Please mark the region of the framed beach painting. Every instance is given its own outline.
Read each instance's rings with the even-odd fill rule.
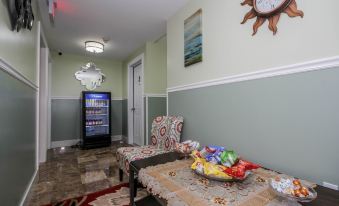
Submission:
[[[184,21],[184,53],[185,67],[187,67],[196,63],[201,62],[202,62],[202,10],[200,9],[195,13]]]

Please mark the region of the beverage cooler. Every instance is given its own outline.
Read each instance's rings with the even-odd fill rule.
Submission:
[[[107,146],[111,144],[111,92],[87,92],[83,91],[82,94],[82,110],[81,114],[82,118],[82,140],[81,144],[83,148],[91,148],[98,147]]]

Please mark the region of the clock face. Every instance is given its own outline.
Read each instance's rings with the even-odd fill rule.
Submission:
[[[260,14],[267,14],[267,15],[271,14],[284,7],[291,1],[289,0],[254,0],[254,7],[257,13],[258,12]]]

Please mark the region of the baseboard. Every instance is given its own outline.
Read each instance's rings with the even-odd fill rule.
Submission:
[[[71,146],[76,144],[81,140],[79,139],[74,139],[70,140],[58,141],[51,142],[51,148],[55,148],[62,147]]]
[[[70,146],[77,144],[80,140],[81,139],[75,139],[71,140],[57,141],[51,142],[51,148],[65,147]],[[115,135],[111,137],[111,140],[114,141],[119,141],[124,140],[125,137],[122,135]]]
[[[123,140],[123,136],[121,135],[115,135],[111,137],[111,141],[119,141]]]
[[[19,206],[23,206],[26,200],[26,198],[27,198],[33,184],[38,172],[38,168],[36,168],[30,181],[29,184],[28,184],[23,196],[20,202]]]

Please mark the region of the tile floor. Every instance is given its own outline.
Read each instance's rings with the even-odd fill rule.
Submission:
[[[55,203],[65,199],[81,196],[90,193],[102,190],[111,187],[120,183],[118,175],[118,164],[116,161],[116,154],[117,148],[128,145],[114,141],[110,147],[87,150],[81,150],[76,148],[66,147],[64,149],[58,148],[49,150],[46,163],[42,163],[39,167],[38,174],[29,196],[25,205],[28,206],[39,206],[51,203]],[[128,182],[127,176],[124,174],[124,182]]]

